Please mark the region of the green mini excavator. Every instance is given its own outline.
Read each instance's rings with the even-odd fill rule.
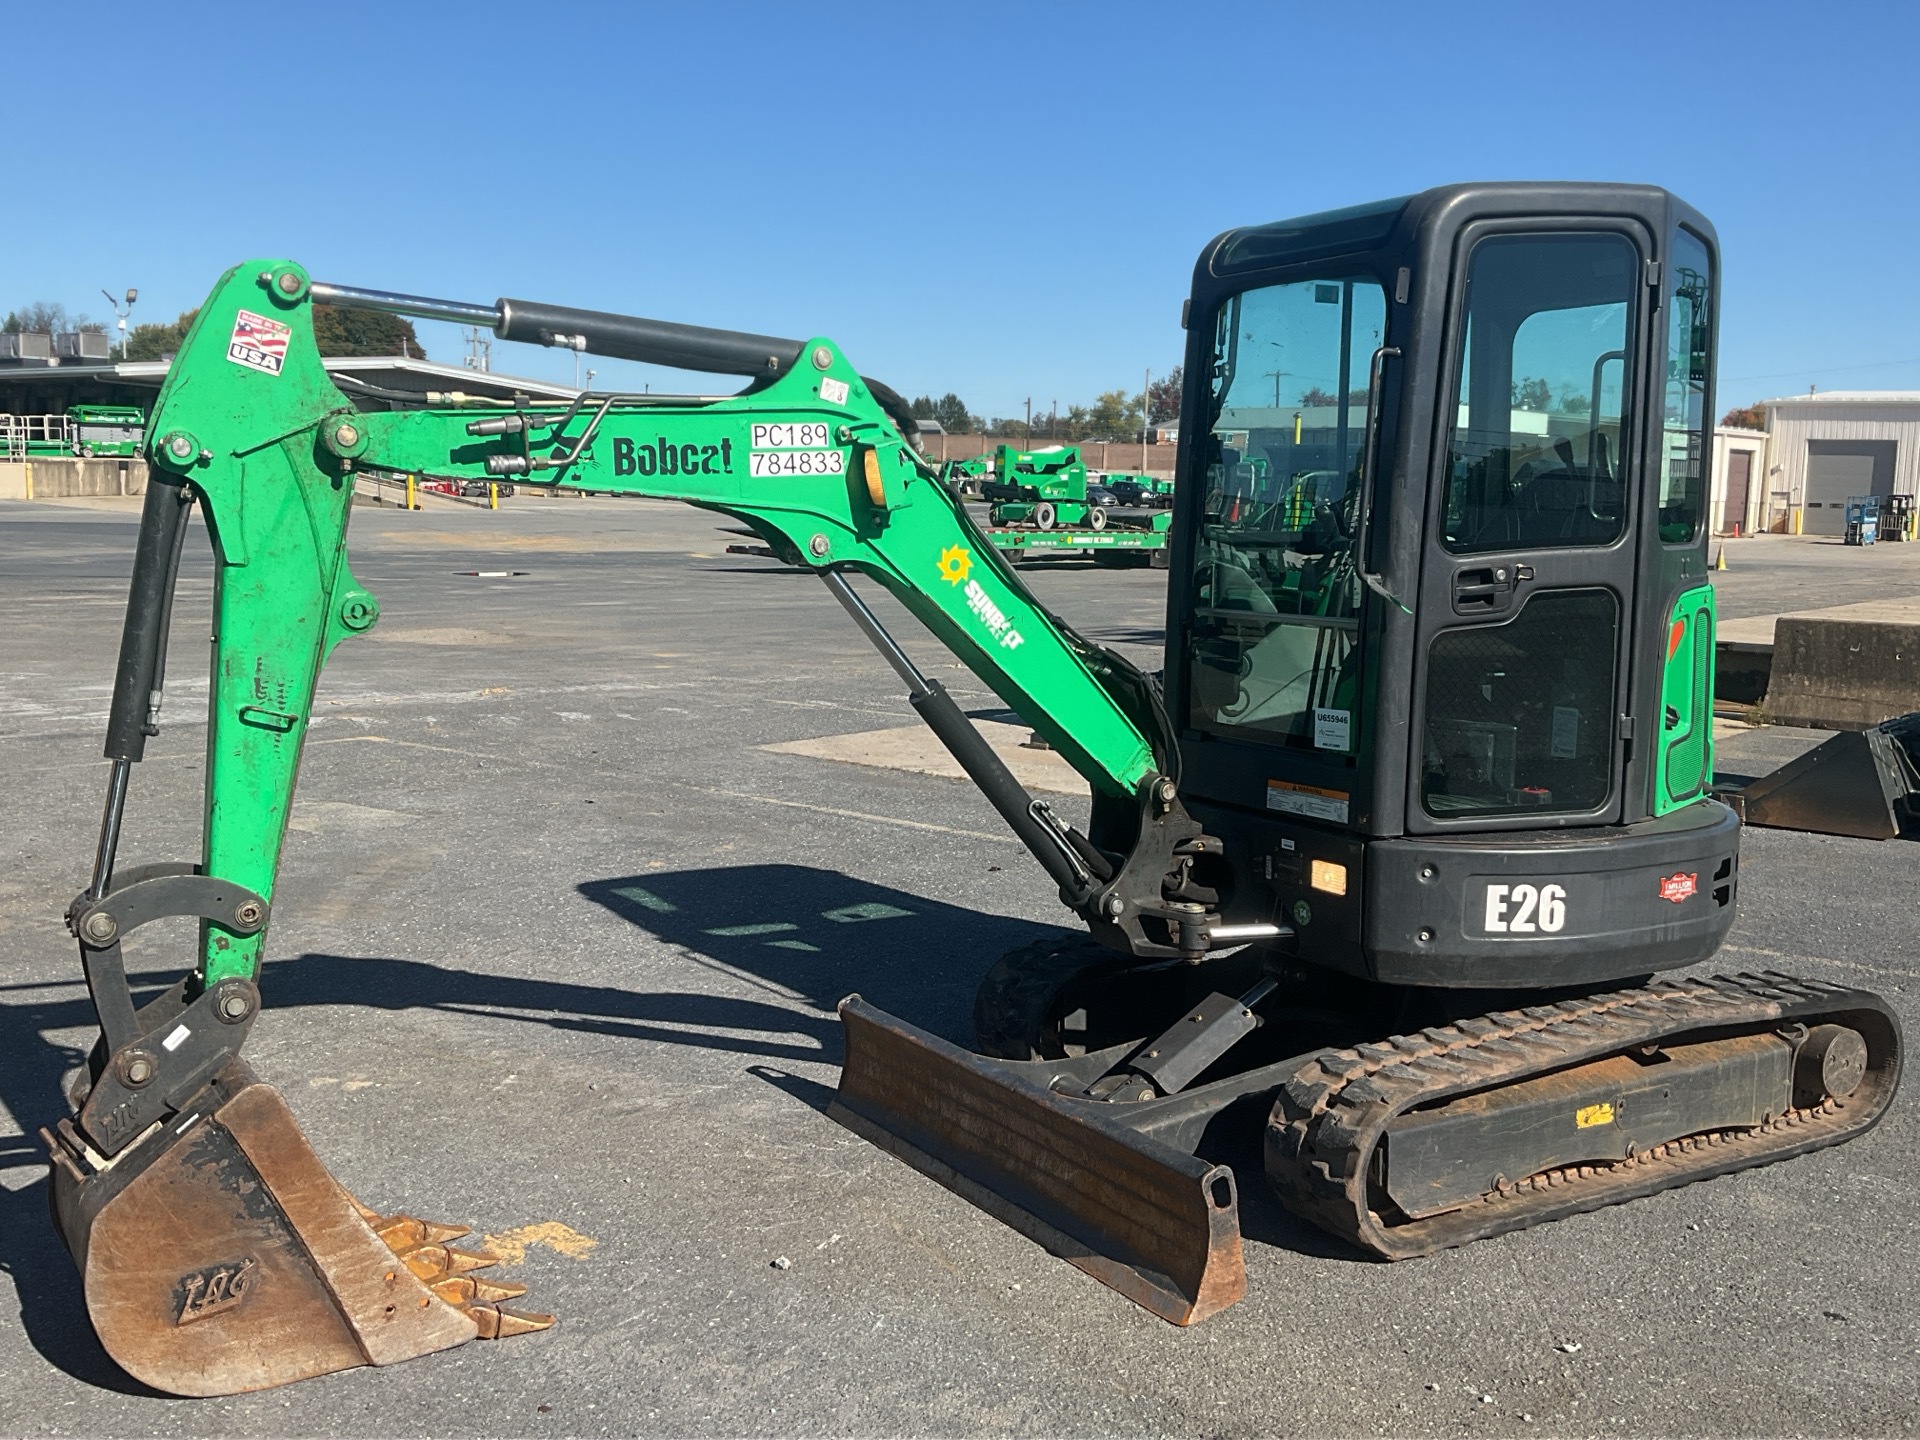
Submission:
[[[281,1097],[245,1064],[284,831],[322,663],[378,615],[344,561],[349,502],[359,468],[675,498],[743,521],[786,563],[815,572],[896,671],[914,706],[1045,870],[1085,933],[978,965],[977,1049],[961,1049],[849,996],[835,1117],[1157,1314],[1184,1325],[1234,1303],[1244,1289],[1236,1173],[1220,1148],[1240,1124],[1286,1206],[1372,1256],[1410,1257],[1858,1137],[1886,1112],[1901,1069],[1897,1021],[1873,994],[1779,974],[1662,978],[1711,959],[1736,912],[1739,821],[1710,794],[1712,609],[1703,523],[1719,260],[1709,223],[1656,187],[1490,183],[1230,231],[1205,247],[1192,278],[1164,676],[1148,675],[1043,610],[910,445],[904,408],[823,337],[802,342],[517,301],[476,306],[316,282],[296,263],[255,260],[226,273],[198,314],[147,427],[151,465],[108,733],[108,798],[92,880],[69,911],[101,1033],[49,1140],[55,1222],[82,1270],[89,1313],[108,1352],[139,1380],[177,1394],[233,1393],[545,1326],[448,1226],[360,1206],[316,1157]],[[589,392],[559,405],[390,396],[323,371],[312,333],[315,302],[483,325],[502,337],[749,379],[722,399]],[[170,607],[189,505],[201,506],[218,562],[203,847],[195,862],[118,863],[129,772],[156,731]],[[863,599],[855,580],[885,588],[1091,783],[1084,826],[1028,794]],[[139,1003],[121,948],[139,927],[172,915],[200,920],[198,951],[178,984]]]

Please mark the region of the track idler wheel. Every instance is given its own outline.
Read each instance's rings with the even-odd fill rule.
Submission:
[[[1195,965],[1177,961],[1139,964],[1082,934],[1053,935],[1004,953],[983,978],[975,995],[974,1024],[977,1049],[994,1058],[1024,1061],[1073,1057],[1152,1036],[1214,990],[1240,994],[1261,975],[1265,958],[1254,946]]]
[[[485,1338],[545,1329],[554,1318],[505,1308],[525,1288],[474,1276],[495,1257],[447,1245],[467,1230],[402,1216],[383,1217],[361,1206],[338,1185],[305,1138],[281,1096],[236,1059],[180,1114],[102,1163],[71,1120],[44,1134],[51,1151],[51,1200],[55,1224],[82,1271],[88,1313],[105,1350],[132,1376],[157,1390],[188,1397],[248,1392],[367,1364],[386,1365]]]

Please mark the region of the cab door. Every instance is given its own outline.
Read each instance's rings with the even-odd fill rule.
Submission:
[[[1639,436],[1649,328],[1647,231],[1629,219],[1482,222],[1463,229],[1454,249],[1447,343],[1419,572],[1407,818],[1410,834],[1607,824],[1621,819],[1639,526],[1644,506]]]

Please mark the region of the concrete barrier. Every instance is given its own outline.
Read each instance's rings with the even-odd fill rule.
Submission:
[[[32,499],[41,500],[109,496],[137,496],[145,493],[147,473],[146,462],[136,459],[98,458],[48,458],[0,465],[0,499]]]
[[[1757,706],[1764,700],[1771,675],[1774,648],[1771,642],[1763,644],[1721,641],[1716,646],[1714,688],[1715,700],[1743,706]]]
[[[1843,619],[1817,615],[1784,616],[1776,622],[1771,669],[1761,710],[1768,723],[1838,730],[1860,730],[1920,709],[1920,623],[1898,619]]]

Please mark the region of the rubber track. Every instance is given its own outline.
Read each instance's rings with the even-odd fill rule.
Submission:
[[[1312,1057],[1279,1090],[1270,1116],[1265,1148],[1269,1180],[1290,1211],[1384,1259],[1409,1258],[1838,1143],[1869,1129],[1881,1117],[1897,1086],[1901,1049],[1898,1023],[1884,1001],[1868,992],[1770,973],[1673,981],[1487,1016]],[[1421,1221],[1394,1221],[1370,1210],[1367,1176],[1374,1152],[1393,1118],[1421,1104],[1510,1083],[1649,1044],[1703,1032],[1754,1031],[1831,1019],[1860,1028],[1870,1047],[1867,1077],[1850,1097],[1778,1116],[1757,1127],[1677,1140],[1620,1162],[1575,1166],[1522,1179],[1485,1195],[1480,1202]]]
[[[1056,997],[1077,977],[1104,968],[1119,968],[1116,953],[1083,934],[1051,935],[1003,954],[982,980],[974,1000],[975,1045],[981,1053],[997,1058],[1024,1061],[1047,1058],[1043,1047],[1044,1029],[1052,1014]]]

